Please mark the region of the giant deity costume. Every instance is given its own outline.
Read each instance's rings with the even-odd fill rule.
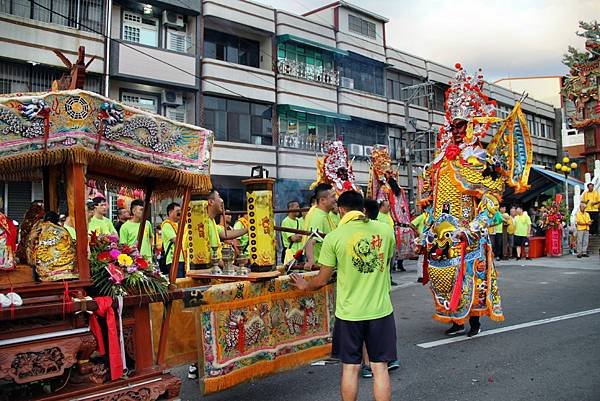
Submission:
[[[488,316],[494,321],[504,320],[497,283],[497,273],[494,266],[494,257],[487,233],[488,227],[501,202],[505,182],[519,192],[526,190],[532,155],[530,140],[525,117],[520,108],[520,100],[505,120],[495,117],[495,102],[482,93],[483,79],[481,72],[475,77],[468,76],[463,68],[458,63],[456,75],[446,93],[445,110],[445,122],[439,133],[434,159],[419,178],[423,190],[419,201],[428,213],[428,220],[423,234],[416,240],[420,251],[425,254],[424,283],[430,283],[435,306],[434,320],[453,324],[446,334],[456,334],[462,331],[465,319],[469,318],[471,325],[470,335],[476,335],[480,329],[479,316]],[[496,123],[500,125],[490,144],[485,149],[481,142],[491,125]]]
[[[387,147],[383,145],[376,145],[372,152],[370,164],[369,181],[367,191],[367,198],[374,199],[379,202],[384,201],[388,201],[390,208],[390,215],[394,222],[398,256],[400,260],[414,257],[414,232],[410,227],[411,217],[408,202],[404,191],[399,185],[397,181],[399,173],[392,168],[392,161]]]

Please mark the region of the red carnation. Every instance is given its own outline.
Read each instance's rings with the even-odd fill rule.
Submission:
[[[108,261],[112,260],[112,259],[109,252],[107,251],[102,251],[97,255],[97,259],[100,261],[104,261],[108,262]]]
[[[137,258],[135,261],[139,268],[143,270],[147,269],[149,267],[149,263],[143,258]]]

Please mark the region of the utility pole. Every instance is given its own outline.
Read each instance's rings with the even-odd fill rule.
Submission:
[[[404,114],[406,133],[406,144],[404,148],[404,158],[407,168],[408,200],[409,204],[414,201],[414,190],[413,171],[412,152],[414,145],[423,135],[417,137],[417,128],[416,119],[410,119],[410,103],[417,99],[425,97],[428,98],[429,129],[432,125],[431,104],[433,97],[433,83],[428,81],[420,84],[405,87],[400,89],[400,100],[404,102]],[[413,134],[415,139],[411,141]],[[424,132],[429,134],[429,130]]]

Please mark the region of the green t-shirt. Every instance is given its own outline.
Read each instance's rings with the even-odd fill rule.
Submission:
[[[334,225],[334,228],[338,226],[339,223],[341,218],[340,217],[339,213],[337,214],[333,213],[333,211],[330,211],[329,214],[329,216],[331,220]]]
[[[497,211],[494,216],[490,224],[492,224],[493,228],[494,234],[501,234],[503,233],[503,229],[502,214],[498,211]]]
[[[379,212],[377,217],[377,221],[381,222],[388,225],[393,228],[394,224],[394,222],[392,218],[389,213],[385,213]]]
[[[130,246],[135,246],[136,244],[140,223],[136,223],[131,220],[129,220],[122,225],[120,231],[120,243]],[[145,225],[141,247],[139,247],[140,255],[148,260],[152,260],[151,240],[153,233],[151,225],[148,220]]]
[[[174,242],[177,236],[177,232],[178,224],[173,222],[167,221],[165,220],[161,225],[162,238],[164,251],[168,251],[169,252],[166,254],[165,261],[168,266],[172,263],[175,246]],[[183,252],[183,249],[182,249],[179,256],[179,262],[184,262],[185,260]]]
[[[239,244],[240,251],[242,254],[246,252],[246,249],[248,245],[249,239],[249,237],[247,233],[237,239]],[[245,225],[238,219],[234,225],[233,228],[235,230],[241,230],[245,228]]]
[[[94,216],[90,220],[88,224],[88,233],[92,234],[91,233],[95,231],[97,235],[103,235],[118,234],[111,220],[105,217],[99,219]]]
[[[336,228],[331,220],[328,213],[317,207],[315,207],[312,212],[308,214],[304,223],[304,229],[307,231],[312,231],[316,230],[321,233],[328,234]],[[313,250],[314,260],[318,262],[321,248],[321,241],[317,237],[313,237],[316,241]]]
[[[531,225],[531,220],[529,216],[524,214],[522,215],[518,215],[514,217],[514,226],[515,228],[514,235],[526,237],[529,233],[529,229]]]
[[[425,225],[427,218],[427,214],[428,213],[424,212],[415,217],[411,222],[411,224],[414,225],[417,229],[419,235],[423,233],[425,226]]]
[[[302,227],[301,223],[300,218],[293,219],[288,216],[286,216],[281,224],[282,227],[300,230]],[[295,234],[281,231],[281,238],[284,249],[290,248],[290,243],[289,238]],[[291,248],[294,252],[302,248],[302,241],[292,243]]]
[[[66,224],[64,224],[63,227],[64,228],[67,230],[73,240],[76,240],[76,232],[75,228],[70,226]]]
[[[344,218],[341,225],[325,237],[318,261],[320,265],[337,268],[336,303],[335,316],[340,319],[352,321],[372,320],[387,316],[394,311],[390,297],[391,284],[390,279],[389,262],[394,252],[394,236],[393,229],[387,225],[376,221],[354,220],[344,224]]]

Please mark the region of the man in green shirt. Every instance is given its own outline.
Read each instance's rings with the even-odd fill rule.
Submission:
[[[377,220],[383,223],[388,225],[393,228],[394,227],[394,223],[393,219],[390,214],[389,202],[386,200],[384,200],[379,203],[379,211],[377,216]]]
[[[503,244],[502,240],[503,236],[503,219],[502,215],[506,213],[506,206],[501,206],[494,216],[492,224],[496,223],[493,228],[494,232],[493,240],[492,245],[493,252],[497,261],[501,260],[502,254]]]
[[[517,260],[521,260],[522,249],[523,247],[524,251],[526,260],[530,260],[528,254],[529,246],[528,237],[530,233],[532,223],[530,217],[523,211],[522,207],[517,207],[517,214],[514,218],[514,225],[515,229],[514,236],[514,244],[516,248],[517,254]]]
[[[423,233],[427,220],[429,216],[427,212],[423,211],[423,212],[413,219],[411,222],[412,229],[414,230],[417,237]],[[423,272],[424,254],[420,253],[417,260],[417,271],[418,275],[417,282],[422,283],[423,281]]]
[[[334,204],[333,209],[329,212],[329,216],[335,227],[338,225],[340,220],[339,211],[337,204],[338,203]]]
[[[118,234],[111,220],[106,217],[107,207],[107,203],[105,198],[101,197],[96,197],[92,199],[94,207],[94,214],[88,223],[88,233],[96,232],[97,235],[108,235],[113,234],[118,235]]]
[[[291,284],[302,290],[315,290],[327,284],[332,276],[333,270],[337,268],[336,303],[335,314],[336,318],[333,334],[332,356],[341,359],[342,365],[341,391],[343,400],[356,400],[358,389],[358,380],[361,364],[363,342],[366,346],[374,376],[373,392],[375,400],[390,400],[391,392],[387,362],[396,360],[396,331],[390,293],[389,269],[394,250],[394,230],[388,226],[367,219],[363,213],[364,201],[362,195],[353,191],[348,191],[341,194],[338,202],[341,218],[339,227],[325,237],[318,261],[320,268],[319,273],[309,281],[297,274],[290,275]]]
[[[122,225],[120,231],[120,243],[137,247],[142,257],[149,261],[153,260],[152,259],[153,230],[150,222],[146,221],[144,228],[144,232],[141,245],[137,243],[138,234],[144,211],[144,200],[136,199],[131,202],[130,212],[131,210],[131,219]]]
[[[299,202],[296,200],[288,202],[287,206],[288,210],[288,215],[283,220],[281,224],[282,227],[298,230],[300,230],[304,227],[301,224],[301,213],[299,212],[300,206]],[[288,249],[293,253],[297,252],[300,249],[302,249],[302,235],[281,231],[281,240],[283,248],[281,254],[281,262],[285,264],[286,252]]]
[[[249,241],[249,235],[246,233],[237,239],[238,257],[242,255],[247,255],[247,249]],[[249,224],[248,215],[246,212],[244,215],[238,218],[233,227],[234,230],[238,230],[249,229]]]
[[[167,217],[161,224],[163,247],[166,266],[170,270],[173,259],[178,226],[181,218],[181,206],[177,203],[173,202],[168,205],[166,209]],[[186,276],[185,267],[185,258],[183,246],[179,255],[178,262],[177,278],[182,278]]]
[[[304,230],[313,232],[316,231],[322,234],[327,234],[336,229],[328,214],[336,203],[335,192],[330,184],[318,184],[315,189],[316,206],[307,214],[304,224]],[[321,247],[321,239],[313,236],[310,240],[305,236],[306,245],[305,247],[306,261],[304,266],[305,270],[311,270],[318,260]]]

